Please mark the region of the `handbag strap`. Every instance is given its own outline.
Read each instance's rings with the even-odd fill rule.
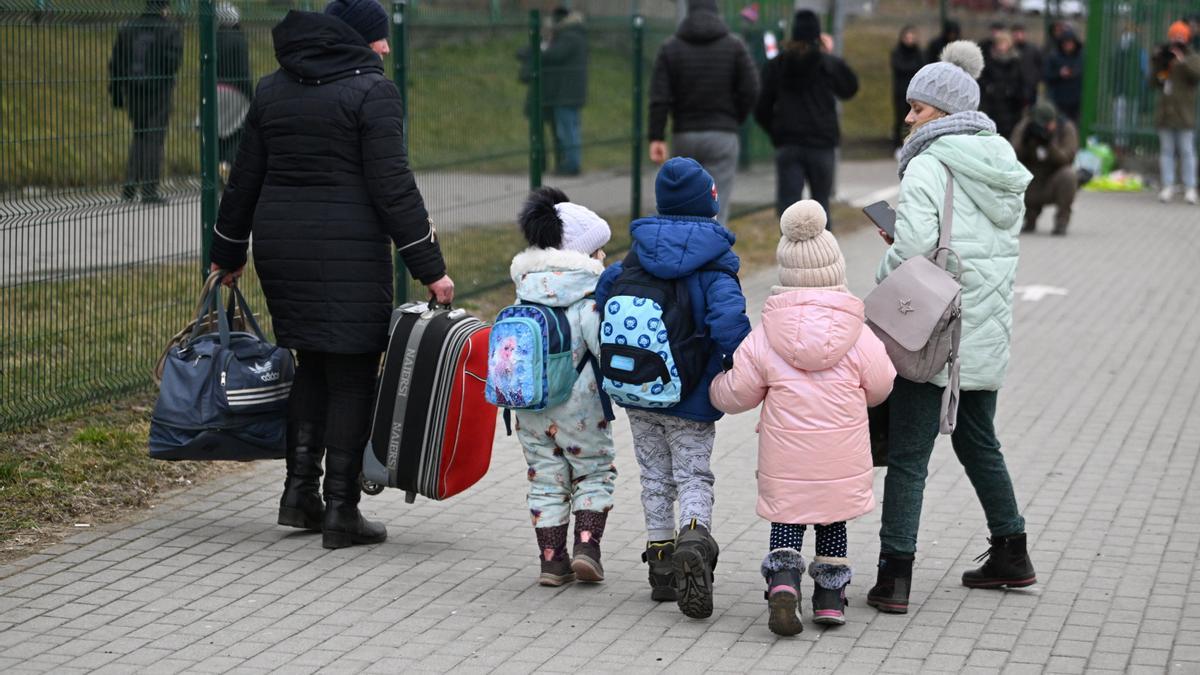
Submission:
[[[947,178],[944,204],[942,210],[938,246],[934,253],[935,263],[943,269],[947,269],[953,228],[953,215],[954,179],[950,167],[943,162],[942,165],[946,168]]]
[[[960,399],[960,370],[961,360],[959,354],[959,349],[961,337],[961,318],[954,322],[951,339],[951,350],[948,381],[943,393],[940,421],[940,433],[944,435],[950,435],[955,432]]]

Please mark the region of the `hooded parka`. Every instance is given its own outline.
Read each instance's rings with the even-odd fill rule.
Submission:
[[[261,80],[252,103],[235,167],[225,189],[213,238],[212,261],[227,269],[243,266],[251,234],[256,269],[264,289],[279,344],[294,349],[351,354],[384,351],[393,295],[392,251],[394,242],[412,276],[427,285],[445,275],[445,263],[404,150],[402,101],[394,84],[384,74],[382,61],[352,27],[335,17],[293,10],[272,30],[279,69]]]
[[[866,408],[881,404],[889,395],[896,373],[879,338],[865,328],[863,302],[849,293],[835,290],[799,289],[771,296],[763,308],[762,321],[736,350],[733,370],[717,375],[709,390],[714,405],[727,413],[744,412],[763,402],[758,428],[758,515],[772,522],[804,524],[831,524],[860,516],[874,509],[873,470]]]
[[[901,181],[894,244],[888,249],[876,275],[880,282],[910,257],[930,254],[937,246],[947,183],[947,165],[955,178],[951,245],[961,261],[961,267],[951,255],[949,269],[960,274],[962,287],[961,390],[998,390],[1003,382],[1010,355],[1014,287],[1019,253],[1019,235],[1025,209],[1024,194],[1032,176],[1019,162],[1008,140],[993,133],[983,132],[976,135],[948,135],[937,139],[923,152],[911,160]],[[939,386],[947,385],[944,373],[932,382]]]

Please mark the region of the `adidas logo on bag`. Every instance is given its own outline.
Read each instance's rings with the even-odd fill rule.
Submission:
[[[250,371],[258,376],[262,382],[268,382],[277,381],[280,377],[280,373],[273,370],[273,364],[269,362],[256,364],[249,367]]]

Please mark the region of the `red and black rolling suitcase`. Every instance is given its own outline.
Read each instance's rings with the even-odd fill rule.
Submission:
[[[364,452],[363,489],[374,495],[384,486],[405,490],[408,503],[414,501],[417,494],[436,500],[449,498],[476,483],[488,470],[492,452],[497,409],[485,400],[484,391],[487,373],[489,326],[460,309],[444,309],[421,303],[411,303],[394,309],[374,413],[370,439]]]

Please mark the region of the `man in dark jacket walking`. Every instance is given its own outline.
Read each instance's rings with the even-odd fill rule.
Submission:
[[[1029,42],[1025,26],[1020,23],[1015,23],[1010,27],[1014,48],[1018,54],[1022,69],[1023,80],[1026,87],[1025,98],[1027,107],[1032,105],[1038,98],[1038,88],[1043,76],[1043,63],[1044,57],[1041,49],[1036,45]]]
[[[588,49],[586,31],[582,14],[559,8],[554,15],[556,20],[551,39],[541,55],[542,72],[542,105],[551,114],[547,122],[552,125],[555,142],[555,171],[560,176],[577,176],[581,170],[581,111],[586,102]]]
[[[1053,234],[1059,236],[1066,235],[1078,186],[1078,177],[1074,168],[1074,161],[1079,145],[1078,131],[1072,121],[1059,113],[1050,101],[1041,101],[1032,108],[1017,125],[1010,140],[1019,160],[1034,176],[1025,193],[1026,214],[1022,232],[1035,232],[1038,218],[1046,205],[1055,205],[1056,209]]]
[[[926,63],[925,54],[919,44],[919,37],[915,26],[909,25],[901,29],[897,44],[891,52],[890,61],[892,76],[893,132],[893,146],[898,149],[903,143],[904,120],[910,108],[906,98],[906,94],[909,83],[916,74]]]
[[[719,14],[716,0],[688,0],[688,14],[674,35],[664,42],[655,60],[651,86],[649,120],[650,159],[660,165],[671,155],[691,157],[700,163],[717,183],[720,208],[717,219],[722,225],[727,222],[739,152],[738,130],[753,109],[760,88],[756,68],[744,43],[731,33]],[[665,139],[668,116],[672,121],[672,146],[669,154]]]
[[[389,17],[377,0],[333,0],[322,14],[292,11],[272,30],[279,69],[262,79],[252,103],[238,157],[222,199],[211,252],[214,269],[241,270],[252,233],[255,263],[269,307],[278,344],[295,350],[299,361],[290,397],[286,479],[278,523],[323,532],[323,545],[328,548],[384,541],[387,529],[362,517],[358,509],[362,455],[368,435],[380,355],[385,350],[393,294],[391,241],[411,272],[442,304],[452,300],[454,288],[404,150],[402,102],[397,88],[385,74],[381,57],[388,52]],[[327,450],[323,505],[318,491],[322,453]]]
[[[158,191],[165,142],[176,75],[182,61],[182,38],[180,32],[167,17],[169,0],[147,0],[143,13],[122,26],[115,42],[109,64],[109,89],[114,107],[126,109],[133,129],[122,196],[125,201],[133,200],[140,187],[143,203],[161,203],[165,201]]]
[[[784,47],[780,55],[763,66],[762,92],[754,113],[759,125],[769,134],[776,149],[776,207],[780,215],[792,204],[802,199],[806,183],[813,198],[825,209],[828,229],[833,227],[829,218],[837,149],[840,140],[837,99],[845,100],[855,96],[859,86],[857,76],[843,60],[830,53],[831,41],[822,36],[818,17],[811,10],[798,10],[794,17],[791,40]]]

